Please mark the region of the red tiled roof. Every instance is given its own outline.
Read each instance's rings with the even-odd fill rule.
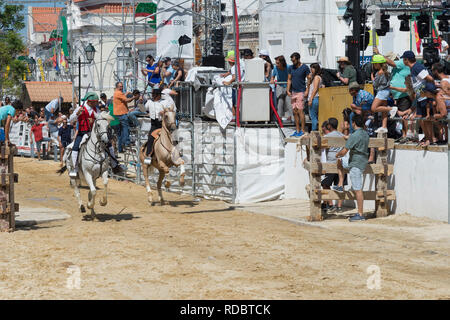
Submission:
[[[43,33],[50,32],[57,28],[57,23],[59,14],[62,8],[54,7],[32,7],[32,16],[34,32],[39,32]]]
[[[54,99],[61,95],[65,102],[72,102],[72,82],[55,82],[29,81],[25,81],[24,83],[27,91],[30,98],[31,102],[49,102]]]
[[[153,44],[157,43],[156,42],[156,36],[153,36],[147,39],[136,42],[136,45]]]
[[[120,4],[107,4],[103,5],[98,5],[81,8],[81,13],[98,13],[96,14],[105,13],[122,13],[122,5]],[[126,5],[123,9],[124,13],[127,13],[132,14],[133,12],[132,7]]]

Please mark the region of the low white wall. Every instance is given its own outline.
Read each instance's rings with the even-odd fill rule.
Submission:
[[[393,213],[407,213],[420,217],[426,217],[442,221],[449,221],[448,210],[448,152],[435,152],[420,150],[403,150],[395,149],[390,151],[389,158],[389,163],[394,163],[394,173],[389,180],[389,188],[394,188],[396,195],[396,201],[390,201],[390,207]],[[309,183],[309,175],[302,165],[302,152],[296,151],[296,143],[287,143],[285,149],[285,198],[290,199],[310,200],[304,187]],[[375,179],[373,175],[364,175],[364,191],[375,190]],[[375,201],[365,201],[364,205],[365,209],[373,210],[375,206]],[[346,201],[345,205],[355,206],[355,201]],[[307,153],[303,150],[303,160]],[[352,183],[348,181],[350,187]]]

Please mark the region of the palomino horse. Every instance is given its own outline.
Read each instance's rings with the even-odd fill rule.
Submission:
[[[173,108],[165,109],[163,115],[161,134],[154,144],[154,150],[152,156],[152,160],[150,165],[144,163],[146,156],[146,143],[140,148],[140,162],[142,166],[144,176],[148,195],[148,202],[152,205],[152,192],[149,179],[149,170],[153,167],[159,171],[159,178],[157,183],[158,199],[163,206],[165,203],[161,189],[162,182],[166,174],[169,174],[169,168],[173,166],[180,167],[180,186],[184,186],[184,177],[185,173],[184,162],[180,156],[178,149],[173,144],[171,134],[176,130],[175,113],[173,106],[171,107]]]
[[[100,206],[106,206],[107,202],[107,189],[108,179],[109,157],[106,153],[106,146],[111,138],[108,132],[109,122],[114,119],[106,112],[102,112],[100,116],[95,121],[90,135],[86,143],[81,145],[78,157],[78,176],[75,178],[70,178],[71,183],[78,201],[80,212],[84,213],[86,211],[80,196],[79,186],[81,181],[86,182],[90,189],[88,196],[87,208],[91,210],[91,218],[95,219],[95,213],[94,209],[96,193],[96,180],[101,176],[104,187],[104,192],[100,202]],[[73,168],[72,161],[70,154],[72,147],[68,146],[65,151],[64,158],[66,165],[56,172],[62,174],[68,168]]]

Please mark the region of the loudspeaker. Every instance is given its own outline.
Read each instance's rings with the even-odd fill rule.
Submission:
[[[208,55],[210,56],[202,57],[202,66],[213,66],[215,67],[224,69],[225,67],[225,60],[224,56],[220,55]]]

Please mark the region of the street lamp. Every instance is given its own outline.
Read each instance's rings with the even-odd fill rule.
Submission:
[[[79,99],[78,101],[80,105],[81,101],[81,65],[84,65],[91,64],[94,59],[95,54],[96,50],[95,49],[91,43],[89,43],[84,49],[85,54],[87,61],[81,62],[81,56],[79,56],[78,61],[79,62],[72,62],[74,65],[78,64],[78,68],[79,86],[78,84],[79,90]]]
[[[316,43],[315,38],[312,38],[312,39],[309,45],[308,46],[309,55],[311,56],[315,56],[317,51],[317,47]]]

